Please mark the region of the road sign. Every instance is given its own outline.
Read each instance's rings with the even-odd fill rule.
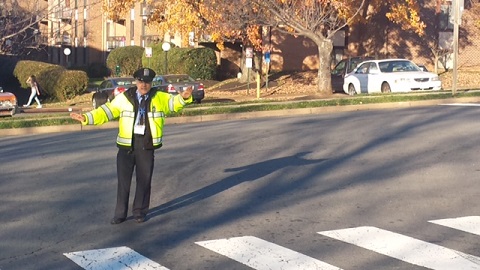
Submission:
[[[252,68],[253,66],[253,59],[251,58],[246,58],[246,67],[248,68]]]
[[[245,51],[246,53],[246,57],[249,58],[253,58],[253,48],[251,47],[247,47]]]
[[[461,25],[461,18],[463,13],[464,7],[464,0],[453,0],[452,3],[452,11],[449,18],[449,22],[452,24],[456,24]]]
[[[270,51],[268,51],[264,53],[264,55],[265,63],[269,64],[271,59],[270,55]]]
[[[152,56],[153,52],[152,51],[152,47],[145,47],[145,54],[147,58],[153,57]]]

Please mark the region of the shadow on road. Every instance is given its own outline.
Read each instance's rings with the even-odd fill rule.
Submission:
[[[163,204],[151,209],[148,215],[150,218],[167,213],[192,204],[220,193],[244,182],[253,181],[257,180],[280,169],[290,166],[302,166],[326,161],[328,159],[315,159],[311,160],[303,158],[303,157],[311,152],[300,152],[300,153],[290,156],[268,160],[246,166],[235,168],[229,168],[224,171],[229,172],[238,172],[238,173],[212,184],[182,196]]]

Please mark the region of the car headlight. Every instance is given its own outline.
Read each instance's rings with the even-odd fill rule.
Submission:
[[[439,76],[434,76],[436,77],[432,77],[431,80],[432,81],[440,81],[440,80]]]

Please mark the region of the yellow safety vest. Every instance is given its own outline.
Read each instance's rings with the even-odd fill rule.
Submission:
[[[131,148],[134,131],[135,118],[138,110],[135,105],[136,93],[136,87],[132,87],[114,98],[111,102],[107,102],[98,108],[84,114],[86,121],[81,123],[84,125],[100,125],[115,119],[119,118],[119,130],[117,138],[117,146],[122,147]],[[151,143],[154,149],[161,147],[162,143],[163,127],[166,115],[170,113],[182,110],[185,105],[193,101],[192,97],[186,100],[179,95],[172,95],[164,92],[151,90],[149,93],[150,97],[149,108],[147,111],[147,116],[150,133],[144,136],[151,136]]]

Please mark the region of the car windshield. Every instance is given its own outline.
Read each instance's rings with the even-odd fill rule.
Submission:
[[[116,85],[119,86],[124,86],[136,84],[136,83],[135,79],[122,79],[120,80],[116,80]]]
[[[360,59],[352,59],[350,62],[349,66],[347,68],[347,73],[349,73],[353,71],[358,65],[360,63],[365,60],[358,58]]]
[[[194,81],[190,76],[186,75],[170,75],[168,76],[164,76],[165,81],[168,83],[177,83],[192,82]]]
[[[401,72],[416,71],[420,71],[420,69],[413,62],[406,60],[392,60],[394,61],[389,61],[379,62],[379,65],[381,72],[389,72],[387,73],[394,72]]]

